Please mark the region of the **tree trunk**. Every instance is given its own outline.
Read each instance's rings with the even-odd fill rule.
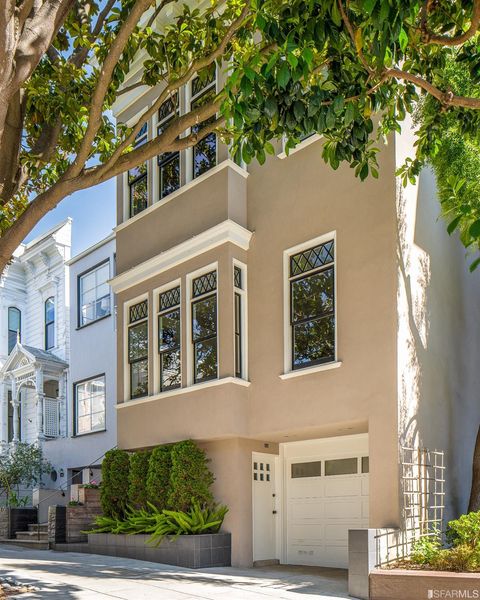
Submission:
[[[477,433],[477,434],[474,452],[473,456],[472,473],[472,478],[471,491],[468,509],[468,512],[476,511],[480,511],[480,426]]]

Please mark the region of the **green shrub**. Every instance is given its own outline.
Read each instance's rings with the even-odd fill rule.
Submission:
[[[129,455],[125,450],[117,449],[112,449],[107,452],[102,463],[102,484],[100,488],[100,492],[102,509],[104,515],[110,517],[123,517],[128,498],[129,474],[129,468],[130,464]]]
[[[429,566],[435,570],[446,571],[465,572],[478,571],[480,567],[480,553],[478,549],[466,544],[460,544],[460,545],[447,549],[440,550],[432,560]]]
[[[201,505],[207,506],[212,504],[213,498],[210,488],[214,480],[214,476],[208,468],[208,460],[205,453],[192,440],[186,440],[173,445],[171,452],[171,458],[172,464],[170,478],[171,489],[168,501],[168,507],[178,511],[188,511],[192,505],[192,497]]]
[[[441,550],[441,544],[438,532],[435,532],[430,535],[423,536],[418,540],[414,542],[410,558],[415,564],[422,565],[431,565],[438,555]]]
[[[475,549],[479,548],[480,542],[480,511],[466,514],[455,520],[450,521],[447,526],[447,533],[446,531],[447,542],[453,546],[465,545]]]
[[[128,479],[129,483],[128,496],[128,503],[131,507],[138,508],[145,508],[148,499],[147,494],[147,478],[149,466],[149,462],[151,453],[147,451],[141,451],[130,454],[130,466]]]
[[[162,510],[168,506],[168,499],[171,493],[170,484],[170,477],[172,465],[171,452],[171,446],[158,446],[151,452],[148,469],[146,483],[146,488],[147,500],[158,509]]]

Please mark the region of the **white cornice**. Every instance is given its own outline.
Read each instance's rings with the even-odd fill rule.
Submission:
[[[113,233],[96,243],[86,249],[73,257],[65,263],[68,267],[72,265],[83,258],[87,256],[108,243],[115,239],[115,233]]]
[[[116,294],[123,291],[195,257],[223,244],[230,242],[244,250],[248,250],[253,233],[232,220],[227,220],[175,246],[116,276],[108,282]]]

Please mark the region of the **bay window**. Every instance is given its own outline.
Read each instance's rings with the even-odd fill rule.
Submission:
[[[191,324],[193,351],[193,382],[197,383],[217,378],[218,372],[217,329],[217,272],[214,270],[193,279],[191,293]]]
[[[210,69],[197,76],[191,81],[190,86],[191,97],[190,102],[190,110],[194,110],[199,108],[212,101],[216,95],[216,69],[214,64]],[[217,137],[215,133],[210,133],[197,143],[192,149],[193,157],[193,168],[192,177],[195,178],[206,172],[217,164]],[[192,132],[196,133],[209,124],[216,120],[214,116],[200,124],[192,127]]]
[[[158,156],[157,160],[159,171],[159,198],[162,199],[180,187],[180,153],[176,151],[174,152],[166,152]],[[158,112],[158,118],[157,135],[160,136],[165,130],[174,118],[179,115],[179,101],[178,92],[176,92],[162,104]]]
[[[130,217],[132,217],[146,209],[148,204],[148,174],[147,161],[127,171],[128,173],[129,195]],[[147,142],[148,126],[146,122],[137,135],[135,141],[135,149]]]

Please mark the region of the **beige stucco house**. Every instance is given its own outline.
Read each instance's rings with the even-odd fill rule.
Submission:
[[[445,234],[432,174],[426,169],[416,185],[401,189],[394,173],[412,147],[412,133],[407,126],[403,134],[392,136],[380,152],[380,177],[361,183],[345,165],[334,173],[321,159],[322,140],[315,136],[305,139],[287,158],[279,140],[276,153],[264,166],[236,164],[214,134],[187,152],[164,155],[118,178],[117,274],[111,282],[118,301],[118,447],[134,450],[192,437],[207,450],[215,477],[215,497],[230,508],[224,527],[232,533],[232,563],[237,566],[272,560],[288,564],[348,566],[348,529],[403,527],[402,448],[426,448],[444,453],[446,480],[444,486],[447,518],[465,510],[469,491],[471,454],[480,418],[479,273],[469,274],[461,243]],[[130,123],[159,94],[157,89],[142,95],[124,94],[114,110],[119,121]],[[195,79],[178,95],[180,113],[222,84],[214,78],[202,87]],[[137,143],[152,138],[176,109],[166,104],[142,132]]]

